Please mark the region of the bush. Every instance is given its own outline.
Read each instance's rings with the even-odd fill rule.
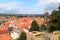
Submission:
[[[24,32],[22,32],[19,37],[20,38],[15,39],[18,40],[26,40],[26,33]]]
[[[59,35],[59,40],[60,40],[60,36]]]
[[[46,26],[43,25],[40,27],[40,31],[45,31],[46,30]]]
[[[31,28],[29,29],[30,33],[32,31],[39,31],[39,25],[38,24],[34,19],[31,25]]]

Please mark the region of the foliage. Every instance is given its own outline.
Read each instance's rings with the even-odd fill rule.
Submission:
[[[32,31],[39,31],[39,25],[38,24],[34,19],[31,25],[31,28],[29,29],[30,33]]]
[[[49,32],[52,32],[56,30],[60,30],[60,10],[56,11],[58,10],[53,10],[51,15],[50,18],[52,20],[47,23],[48,27],[47,28]]]
[[[59,40],[60,40],[60,36],[59,35]]]
[[[45,31],[46,29],[45,25],[43,25],[40,27],[40,31]]]
[[[24,32],[22,32],[19,37],[20,38],[15,39],[18,40],[26,40],[26,33]]]
[[[14,40],[19,40],[19,38],[18,38]]]
[[[52,32],[56,30],[56,25],[53,23],[47,23],[47,30],[48,32]]]

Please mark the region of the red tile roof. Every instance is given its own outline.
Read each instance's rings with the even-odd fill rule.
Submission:
[[[0,34],[0,40],[12,40],[10,36],[6,33],[7,34]]]
[[[9,36],[8,32],[8,28],[0,28],[0,40],[11,40],[13,39]]]
[[[39,25],[41,25],[45,22],[44,19],[45,18],[36,18],[28,17],[30,18],[26,17],[23,17],[25,18],[20,18],[17,20],[13,20],[13,23],[17,26],[19,26],[19,28],[23,28],[22,29],[26,27],[29,28],[27,27],[31,26],[31,24],[34,18],[34,20],[36,20]]]
[[[4,31],[4,30],[8,31],[8,28],[4,27],[2,27],[1,29],[0,27],[0,31]]]
[[[7,20],[12,20],[12,21],[16,27],[17,25],[21,31],[22,30],[24,29],[22,28],[26,28],[30,27],[33,20],[33,19],[36,20],[39,25],[41,25],[45,22],[44,18],[37,18],[27,17],[19,18],[16,20],[17,19],[12,19],[15,17],[12,18],[9,16],[5,18],[9,19]],[[13,39],[9,36],[8,32],[6,31],[8,31],[8,27],[10,23],[8,22],[1,22],[6,25],[4,26],[6,27],[0,28],[0,31],[4,31],[7,32],[7,33],[4,33],[0,34],[0,40],[11,40]]]

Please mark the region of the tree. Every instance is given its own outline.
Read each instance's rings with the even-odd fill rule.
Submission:
[[[26,40],[26,33],[24,32],[22,32],[19,37],[20,38],[15,39],[18,40]]]
[[[30,33],[32,31],[39,31],[39,25],[38,24],[34,19],[31,25],[31,28],[29,29]]]
[[[52,32],[56,30],[56,25],[54,23],[48,22],[47,25],[47,30],[48,32]]]
[[[40,27],[40,31],[45,31],[46,30],[46,26],[44,25],[43,25]]]
[[[55,31],[56,30],[60,30],[60,9],[58,10],[53,10],[50,17],[51,21],[50,21],[47,23],[48,25],[47,29],[51,32]]]
[[[19,38],[18,38],[14,40],[19,40]]]
[[[59,35],[59,40],[60,40],[60,36]]]

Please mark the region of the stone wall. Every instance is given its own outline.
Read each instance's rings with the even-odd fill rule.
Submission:
[[[50,38],[50,40],[59,40],[59,35],[51,35]]]
[[[40,32],[32,33],[33,32],[28,32],[27,35],[27,40],[44,40],[44,33]]]

